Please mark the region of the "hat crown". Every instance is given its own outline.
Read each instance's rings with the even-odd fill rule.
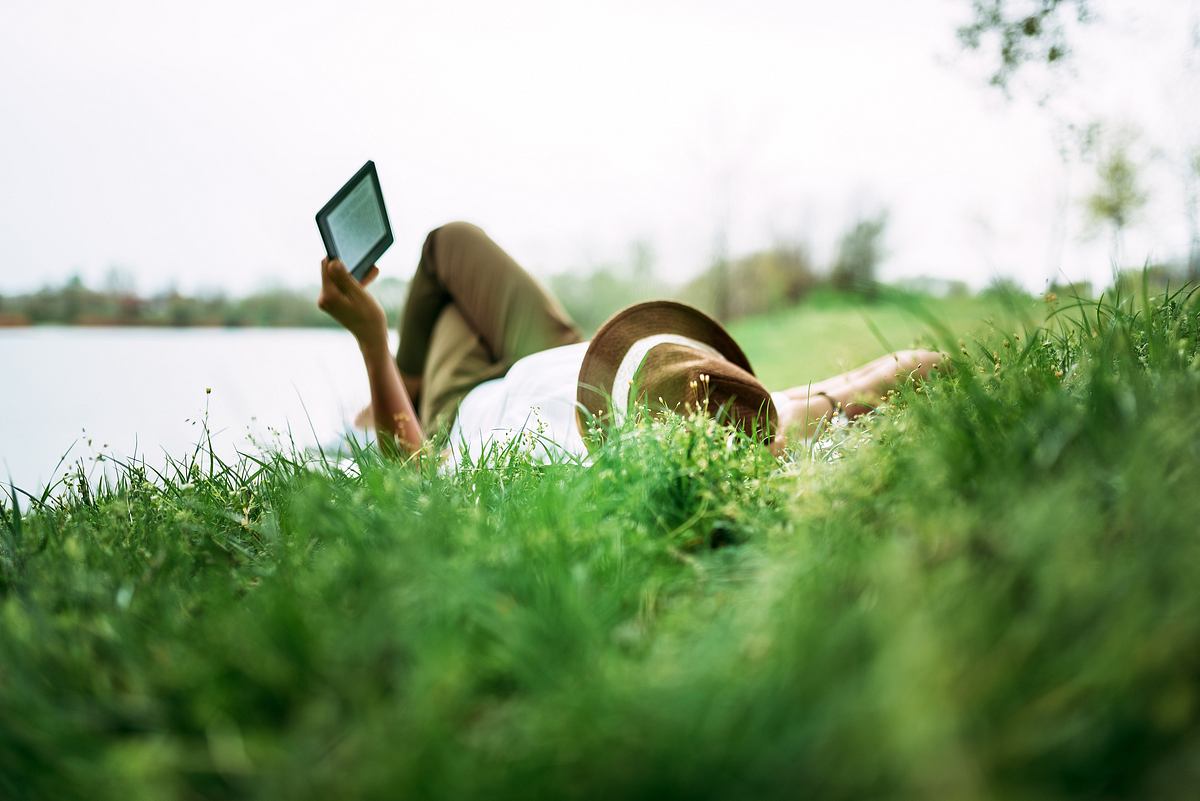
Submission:
[[[635,305],[618,312],[601,326],[589,345],[580,370],[577,397],[577,422],[590,446],[588,430],[591,419],[601,422],[600,433],[612,417],[619,424],[634,403],[645,403],[656,409],[693,409],[721,415],[724,422],[771,439],[778,418],[769,391],[756,379],[743,351],[719,323],[693,307],[670,301],[654,301]]]
[[[655,349],[648,354],[633,383],[634,402],[645,405],[654,410],[663,409],[684,413],[697,411],[714,415],[746,432],[766,432],[774,428],[774,407],[768,391],[751,373],[721,356],[680,345],[669,344]]]
[[[634,384],[653,352],[658,351],[656,362],[660,361],[664,353],[681,354],[686,358],[693,354],[699,354],[712,358],[723,359],[720,353],[710,345],[693,338],[673,333],[660,333],[644,337],[631,344],[619,363],[612,385],[612,396],[613,410],[619,424],[628,412],[629,401],[634,394]]]

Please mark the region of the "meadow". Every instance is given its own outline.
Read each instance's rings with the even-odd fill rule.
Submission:
[[[1192,798],[1200,774],[1200,303],[1185,291],[1084,301],[886,301],[867,307],[832,297],[733,326],[767,383],[802,383],[915,340],[948,350],[953,368],[924,386],[905,386],[873,415],[795,446],[782,462],[752,444],[733,448],[710,419],[670,417],[616,431],[590,467],[533,464],[511,449],[455,474],[388,462],[365,450],[346,463],[294,452],[225,464],[200,444],[164,477],[129,463],[118,480],[95,488],[77,480],[52,497],[11,492],[0,508],[0,797],[7,799],[700,798]]]

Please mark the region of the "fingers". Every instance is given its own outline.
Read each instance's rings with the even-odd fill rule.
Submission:
[[[336,272],[335,265],[340,263],[335,259],[323,258],[321,264],[321,290],[318,297],[317,304],[320,309],[336,316],[336,310],[346,303],[345,293],[336,281]]]
[[[370,285],[376,278],[379,274],[378,266],[372,265],[362,280],[360,285],[363,287]]]
[[[354,278],[350,275],[345,266],[340,260],[334,260],[330,266],[330,275],[335,286],[346,295],[352,295],[358,287],[357,283]]]

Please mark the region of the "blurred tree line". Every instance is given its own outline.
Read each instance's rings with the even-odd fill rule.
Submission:
[[[331,327],[337,324],[316,307],[317,288],[295,289],[283,287],[267,287],[238,298],[215,292],[187,295],[172,287],[144,297],[137,292],[130,279],[114,271],[96,288],[89,287],[79,275],[73,276],[60,286],[47,286],[27,294],[0,296],[0,325],[34,325],[38,324],[128,326]],[[394,278],[382,278],[375,285],[375,289],[394,323],[406,290],[406,283]]]
[[[629,304],[652,299],[673,298],[702,309],[723,321],[777,310],[798,304],[813,291],[825,288],[873,299],[877,289],[877,267],[883,259],[887,218],[884,212],[855,221],[841,237],[833,262],[823,267],[816,263],[807,244],[801,241],[782,241],[765,249],[735,259],[719,256],[697,276],[681,286],[669,285],[656,275],[653,249],[647,242],[635,242],[625,263],[602,264],[583,274],[576,270],[550,276],[550,288],[586,334],[594,331],[609,315]]]
[[[806,243],[791,240],[738,258],[717,257],[704,271],[683,285],[671,285],[656,274],[654,249],[647,241],[634,242],[625,260],[557,274],[548,279],[549,286],[578,324],[589,334],[619,308],[647,299],[674,298],[705,310],[724,321],[794,306],[815,290],[823,288],[871,299],[876,293],[878,264],[883,260],[887,217],[883,213],[855,221],[842,235],[831,264],[818,266]],[[315,306],[316,289],[266,288],[239,298],[217,292],[185,295],[173,287],[145,297],[137,292],[130,279],[114,269],[98,288],[91,288],[77,274],[60,286],[49,286],[28,294],[0,297],[0,325],[59,324],[63,325],[331,327],[337,324]],[[395,326],[408,288],[404,281],[383,277],[372,286]],[[944,294],[951,281],[912,289]]]
[[[832,299],[833,294],[869,302],[881,294],[877,271],[886,254],[887,214],[882,212],[854,220],[844,231],[828,264],[818,265],[806,243],[788,240],[738,258],[717,257],[699,275],[682,285],[668,283],[656,273],[654,248],[646,241],[634,242],[626,259],[549,276],[548,286],[588,336],[615,311],[642,300],[673,298],[702,309],[724,321],[781,310],[799,304],[815,292]],[[138,294],[130,280],[112,272],[99,289],[90,288],[76,275],[61,285],[22,295],[0,296],[0,325],[58,324],[62,325],[332,327],[337,323],[316,308],[317,289],[265,288],[240,298],[213,293],[190,296],[171,288],[146,297]],[[1095,224],[1111,226],[1116,236],[1143,199],[1119,153],[1102,162],[1101,181],[1094,195],[1087,199]],[[1140,292],[1144,285],[1157,292],[1195,278],[1191,259],[1178,263],[1155,263],[1114,271],[1113,285],[1126,294]],[[933,296],[964,296],[971,293],[965,281],[925,277],[899,280],[893,286],[900,291]],[[397,325],[407,291],[407,282],[389,276],[374,282],[372,290],[386,309],[391,326]],[[1093,297],[1097,292],[1090,283],[1052,281],[1045,290],[1056,298]],[[1029,298],[1029,294],[1011,279],[1000,277],[982,292],[987,295]]]
[[[593,332],[610,314],[627,305],[647,299],[674,298],[690,303],[726,320],[781,309],[798,303],[815,288],[828,287],[869,297],[875,293],[876,267],[882,259],[886,218],[883,214],[855,222],[842,237],[834,262],[825,270],[817,266],[806,243],[784,242],[736,259],[719,258],[683,286],[670,285],[656,274],[654,248],[646,241],[634,242],[624,260],[556,274],[547,279],[551,289],[584,331]],[[62,325],[331,327],[337,324],[315,306],[316,289],[266,288],[238,298],[215,292],[187,295],[172,287],[150,295],[140,295],[129,277],[114,268],[97,289],[89,286],[77,274],[59,286],[48,286],[31,293],[0,297],[0,325],[58,324]],[[407,283],[391,277],[378,280],[372,287],[395,325],[403,305]]]

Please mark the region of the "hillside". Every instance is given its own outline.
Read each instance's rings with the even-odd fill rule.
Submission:
[[[1042,328],[995,327],[979,341],[965,332],[985,309],[944,306],[954,371],[922,388],[908,388],[864,423],[837,429],[779,463],[758,447],[727,448],[724,433],[705,419],[673,419],[619,431],[590,467],[530,465],[514,452],[453,476],[389,463],[363,452],[349,471],[293,454],[223,465],[199,448],[163,483],[131,465],[118,486],[76,489],[41,505],[14,494],[0,510],[0,794],[10,799],[692,798],[899,797],[992,798],[1108,797],[1181,798],[1191,795],[1200,733],[1200,493],[1200,306],[1179,296],[1057,309]],[[764,377],[798,383],[882,351],[863,315],[897,348],[923,330],[906,312],[815,305],[736,326]]]

